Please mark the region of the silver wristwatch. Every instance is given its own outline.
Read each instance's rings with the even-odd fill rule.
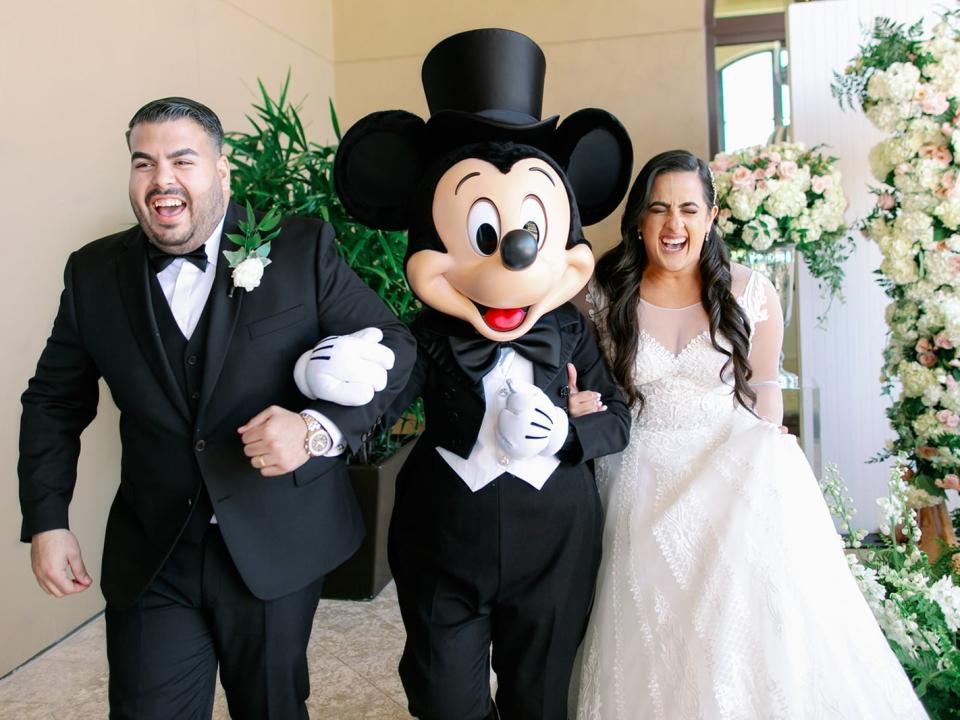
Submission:
[[[300,413],[307,427],[307,434],[304,443],[304,448],[307,454],[312,457],[317,457],[325,455],[330,449],[332,445],[332,438],[325,428],[311,415],[305,412]]]

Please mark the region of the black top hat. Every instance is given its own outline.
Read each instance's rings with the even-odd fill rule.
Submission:
[[[503,29],[478,29],[460,33],[444,39],[429,52],[422,65],[422,81],[431,116],[427,124],[428,131],[433,137],[456,136],[460,143],[467,137],[476,141],[509,140],[540,146],[549,140],[558,120],[558,115],[541,121],[541,115],[546,62],[543,52],[532,39],[520,33]]]
[[[453,150],[487,142],[509,142],[533,147],[554,160],[564,171],[573,190],[583,225],[595,223],[613,211],[627,190],[632,162],[632,148],[628,135],[616,118],[606,111],[590,108],[575,112],[558,125],[558,116],[541,119],[545,66],[544,54],[532,39],[520,33],[503,29],[478,29],[459,33],[441,41],[427,54],[422,67],[422,80],[431,115],[427,121],[400,110],[375,112],[359,120],[342,138],[333,168],[336,190],[348,212],[366,225],[386,229],[408,229],[411,218],[411,197],[432,164]]]

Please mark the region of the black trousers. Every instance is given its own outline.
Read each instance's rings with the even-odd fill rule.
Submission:
[[[600,558],[602,510],[592,473],[581,468],[552,479],[539,491],[508,473],[473,494],[458,477],[439,473],[401,479],[391,527],[390,556],[407,638],[399,669],[411,714],[422,720],[481,720],[498,716],[504,720],[567,720],[567,695],[574,659],[586,627]],[[495,709],[490,694],[490,661],[499,681]]]
[[[297,592],[272,601],[258,600],[246,587],[230,557],[217,525],[209,525],[198,540],[181,539],[158,575],[133,607],[121,610],[108,605],[105,612],[109,669],[110,720],[210,720],[218,665],[232,720],[297,720],[309,718],[304,704],[310,692],[306,650],[320,594],[322,578]]]

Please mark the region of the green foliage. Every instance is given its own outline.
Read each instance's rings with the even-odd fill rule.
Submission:
[[[262,212],[318,218],[331,223],[336,232],[339,253],[346,262],[401,320],[410,321],[420,307],[404,278],[403,264],[406,248],[406,234],[401,232],[386,232],[369,228],[352,219],[344,209],[334,189],[333,172],[336,145],[324,145],[308,140],[299,112],[299,106],[288,99],[290,76],[288,72],[277,98],[273,99],[259,79],[260,101],[253,105],[254,114],[246,116],[250,126],[246,132],[230,132],[225,137],[231,168],[231,191],[234,199]],[[416,433],[392,436],[387,428],[381,428],[353,460],[363,463],[376,463],[387,457]],[[330,105],[331,121],[336,137],[340,138],[339,123],[331,100]],[[423,415],[418,405],[411,409],[416,419],[408,425],[419,427]]]

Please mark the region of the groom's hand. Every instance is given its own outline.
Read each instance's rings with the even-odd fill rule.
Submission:
[[[291,472],[303,465],[309,458],[305,445],[307,427],[303,419],[298,413],[292,412],[278,406],[270,406],[259,413],[238,429],[244,445],[244,454],[250,458],[251,465],[265,477],[273,477]]]
[[[79,544],[72,532],[66,529],[54,529],[33,535],[31,539],[31,560],[32,568],[38,583],[44,591],[55,597],[81,592],[91,585],[92,581],[86,570],[81,556]]]

